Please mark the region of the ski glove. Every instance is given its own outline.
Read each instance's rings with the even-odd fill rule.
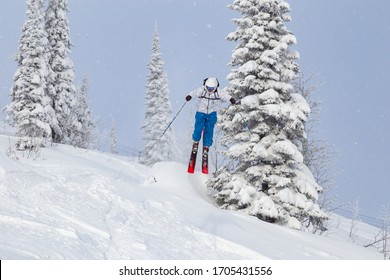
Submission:
[[[192,97],[189,95],[187,95],[185,99],[187,100],[185,101],[190,101]]]
[[[237,101],[233,98],[230,99],[231,104],[233,104],[233,106],[236,102]]]

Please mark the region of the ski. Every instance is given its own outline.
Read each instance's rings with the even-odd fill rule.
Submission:
[[[199,142],[194,142],[192,147],[190,159],[188,167],[188,173],[192,173],[193,174],[195,170],[195,167],[197,155]]]
[[[202,173],[207,174],[208,174],[208,156],[209,148],[207,147],[203,147],[202,160]]]

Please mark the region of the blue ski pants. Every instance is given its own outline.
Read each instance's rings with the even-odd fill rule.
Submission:
[[[201,138],[203,131],[203,146],[205,146],[210,147],[213,143],[213,139],[214,127],[217,121],[217,113],[213,112],[209,114],[198,112],[196,112],[195,118],[195,122],[194,131],[192,137],[193,141],[199,142]]]

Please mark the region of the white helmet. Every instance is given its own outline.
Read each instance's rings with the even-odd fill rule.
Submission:
[[[211,90],[211,92],[215,91],[215,89],[219,86],[219,82],[218,82],[217,78],[211,77],[206,79],[205,78],[204,83],[205,89],[210,92]]]

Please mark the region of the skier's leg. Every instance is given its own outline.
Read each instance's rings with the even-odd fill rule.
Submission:
[[[193,131],[192,137],[193,141],[198,142],[200,141],[202,134],[203,129],[205,124],[205,116],[206,114],[198,112],[196,112],[195,118],[194,133]]]
[[[214,127],[217,121],[217,113],[215,112],[212,113],[207,115],[207,119],[204,126],[205,126],[205,128],[203,138],[203,146],[209,147],[212,146],[213,142],[213,137]]]

